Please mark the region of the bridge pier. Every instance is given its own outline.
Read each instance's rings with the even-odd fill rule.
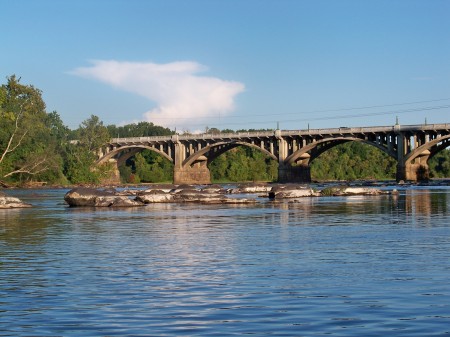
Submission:
[[[283,183],[311,183],[311,178],[310,167],[305,165],[291,166],[293,165],[280,163],[278,169],[278,182]]]
[[[396,180],[397,182],[402,181],[425,181],[429,179],[429,169],[428,165],[418,164],[420,163],[414,163],[416,164],[398,165],[397,164]]]
[[[396,180],[398,181],[402,180],[407,181],[424,181],[429,179],[429,171],[428,160],[430,155],[430,151],[426,150],[416,157],[412,161],[408,161],[405,163],[399,161],[397,167]]]
[[[118,161],[112,158],[108,160],[108,162],[101,164],[103,165],[108,167],[109,168],[105,171],[106,175],[102,176],[99,183],[107,185],[113,184],[112,185],[121,183],[120,174],[118,167]]]
[[[180,168],[174,167],[174,184],[197,184],[195,185],[211,184],[211,175],[209,170],[206,165],[202,165],[196,166],[194,165],[193,167],[189,166]]]
[[[173,135],[172,139],[174,142],[174,184],[211,184],[211,175],[209,170],[207,166],[207,157],[201,156],[192,163],[186,163],[187,151],[190,155],[192,148],[187,149],[185,145],[179,139],[179,135]]]

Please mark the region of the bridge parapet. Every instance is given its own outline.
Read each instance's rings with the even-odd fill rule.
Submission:
[[[194,140],[213,140],[226,139],[249,138],[274,137],[275,135],[288,136],[300,135],[298,136],[315,135],[328,134],[328,135],[348,133],[348,134],[357,133],[386,133],[393,132],[416,131],[450,131],[450,124],[446,124],[432,124],[410,125],[381,126],[369,127],[343,127],[335,128],[313,129],[287,130],[260,131],[256,132],[247,132],[225,133],[210,134],[208,133],[184,135],[159,136],[139,137],[117,138],[112,138],[109,143],[113,144],[122,143],[134,143],[145,142],[166,141],[183,140],[187,141]]]

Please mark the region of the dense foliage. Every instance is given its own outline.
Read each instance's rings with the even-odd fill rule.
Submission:
[[[313,180],[345,180],[368,179],[382,180],[391,179],[395,179],[397,161],[373,146],[357,142],[350,142],[333,147],[311,162],[311,175]]]
[[[0,179],[10,181],[26,182],[31,179],[59,180],[62,176],[61,167],[61,157],[58,153],[58,136],[52,119],[55,115],[48,115],[45,110],[45,104],[39,90],[30,85],[22,85],[17,77],[12,76],[7,79],[7,83],[0,87]]]
[[[44,182],[55,184],[93,184],[105,181],[117,171],[112,165],[97,166],[95,152],[111,138],[130,137],[162,136],[175,134],[172,130],[146,122],[142,122],[119,126],[111,125],[105,126],[97,116],[91,115],[74,131],[66,127],[56,111],[48,113],[40,90],[31,85],[23,85],[15,75],[7,78],[6,84],[0,85],[0,185],[37,183]],[[396,161],[372,146],[357,142],[351,142],[334,147],[311,162],[311,176],[315,180],[395,179]],[[257,150],[249,147],[236,147],[222,154],[209,164],[212,180],[216,182],[261,181],[277,181],[278,163]],[[119,169],[122,182],[135,183],[171,182],[173,178],[173,164],[153,151],[143,150],[130,158]],[[435,155],[429,162],[431,177],[441,178],[450,176],[450,150],[446,149]],[[206,128],[206,132],[213,134],[235,132],[229,129]],[[270,130],[238,130],[236,132],[263,131]]]
[[[266,156],[258,150],[247,147],[237,147],[221,155],[214,160],[212,162],[209,167],[211,174],[212,180],[216,182],[233,181],[231,182],[248,181],[276,181],[278,176],[278,163],[272,159]]]
[[[108,125],[107,129],[111,138],[141,137],[154,136],[166,136],[174,134],[170,129],[159,126],[154,125],[153,123],[145,122],[140,122],[136,124],[135,123],[122,126]]]
[[[450,149],[446,149],[437,153],[436,155],[429,160],[430,174],[432,178],[445,178],[450,177]]]
[[[173,178],[173,164],[166,159],[152,151],[148,150],[145,150],[128,159],[126,165],[119,167],[121,181],[127,183],[145,183],[168,182],[172,182]]]

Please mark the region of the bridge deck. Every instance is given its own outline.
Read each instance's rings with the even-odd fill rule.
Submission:
[[[317,129],[295,130],[280,130],[253,132],[222,133],[212,134],[197,134],[183,135],[161,136],[140,137],[114,138],[110,139],[110,144],[136,143],[155,142],[166,142],[180,140],[208,140],[250,138],[263,138],[272,137],[276,135],[283,136],[322,135],[320,134],[331,135],[353,134],[370,133],[394,133],[412,131],[450,131],[450,124],[446,123],[444,124],[403,125],[366,127],[346,127]]]

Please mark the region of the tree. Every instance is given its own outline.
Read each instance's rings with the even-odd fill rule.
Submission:
[[[127,160],[129,166],[125,166],[120,167],[122,181],[126,182],[130,182],[131,179],[137,180],[141,182],[151,183],[164,182],[168,182],[173,180],[173,164],[171,163],[160,155],[150,150],[144,150]]]
[[[437,178],[443,178],[450,177],[450,148],[448,148],[438,153],[430,159],[429,164],[431,176]]]
[[[213,128],[209,128],[208,125],[205,129],[205,133],[208,134],[217,135],[221,133],[222,132],[218,129],[214,127]]]
[[[96,155],[97,150],[110,139],[108,130],[96,115],[91,115],[91,117],[82,122],[80,126],[76,132],[78,137],[78,141],[67,144],[65,151],[65,173],[68,179],[73,183],[99,183],[102,177],[106,175],[111,168],[107,166],[99,167],[95,167]]]
[[[396,161],[385,153],[372,146],[358,142],[347,142],[347,143],[336,146],[323,153],[317,158],[311,162],[311,174],[313,179],[318,180],[344,180],[367,179],[394,179],[396,170]]]
[[[136,137],[159,136],[171,135],[174,134],[170,129],[159,126],[154,125],[153,123],[145,122],[143,121],[136,124],[135,123],[117,127],[116,125],[108,125],[107,128],[111,138],[115,138]]]
[[[60,169],[60,157],[55,150],[50,131],[45,122],[48,118],[45,108],[45,104],[41,96],[41,91],[33,86],[20,84],[20,79],[13,75],[7,79],[7,83],[0,87],[0,177],[16,181],[34,179],[38,179],[48,171],[53,171],[57,176]]]
[[[82,122],[78,130],[79,137],[79,141],[80,145],[89,151],[93,152],[97,151],[100,147],[109,141],[110,137],[108,130],[103,124],[100,120],[98,116],[91,115],[91,117]]]

